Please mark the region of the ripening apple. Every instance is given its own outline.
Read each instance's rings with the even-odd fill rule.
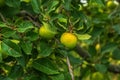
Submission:
[[[77,37],[72,33],[66,32],[62,34],[60,40],[62,44],[66,47],[71,49],[75,47],[77,43]]]

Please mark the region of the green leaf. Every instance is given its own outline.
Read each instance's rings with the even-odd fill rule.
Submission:
[[[10,78],[2,75],[0,75],[0,80],[14,80]]]
[[[16,31],[6,27],[5,27],[3,28],[2,29],[1,34],[5,37],[9,37],[13,36],[16,32]]]
[[[101,1],[103,0],[95,0],[97,4],[98,4],[103,7],[105,6],[103,2]]]
[[[30,66],[32,62],[32,60],[33,59],[29,60],[29,56],[24,54],[22,54],[22,56],[16,58],[16,60],[20,66],[25,67],[29,65]],[[34,55],[34,54],[33,53],[33,55]]]
[[[2,55],[1,51],[0,50],[0,62],[2,62],[2,58],[3,60]]]
[[[105,7],[103,6],[105,6],[102,1],[103,0],[90,0],[91,3],[95,3],[99,6]]]
[[[0,23],[0,27],[9,27],[5,24],[7,23],[1,22]]]
[[[60,2],[58,1],[51,1],[51,3],[49,5],[47,13],[49,13],[53,11],[53,9],[54,11],[56,7],[55,6]]]
[[[120,35],[120,24],[116,24],[118,25],[114,25],[112,28]]]
[[[30,74],[26,76],[25,75],[24,80],[38,80],[39,77],[37,75],[33,74]]]
[[[73,51],[70,51],[68,54],[68,56],[70,60],[71,64],[79,64],[83,61],[80,59],[80,57],[77,52]]]
[[[29,31],[28,33],[27,31],[26,38],[30,41],[34,41],[38,39],[39,38],[39,34],[35,32],[31,31]]]
[[[2,8],[0,11],[3,15],[4,16],[8,18],[14,18],[12,17],[17,15],[15,14],[18,14],[20,12],[20,8],[14,7],[16,8],[5,6],[7,7]],[[12,21],[12,19],[10,20]],[[14,2],[15,2],[15,1],[14,0]],[[12,23],[12,24],[13,24],[14,23]]]
[[[19,8],[20,6],[20,0],[14,0],[16,1],[12,0],[7,0],[5,1],[8,6],[10,7]]]
[[[109,43],[107,44],[103,47],[102,46],[101,53],[103,54],[108,52],[112,52],[115,48],[116,50],[117,44],[113,43]]]
[[[56,23],[65,30],[67,30],[67,29],[62,23],[58,22]]]
[[[20,57],[21,55],[21,50],[19,46],[7,39],[5,41],[4,39],[1,45],[2,50],[6,52],[6,54],[7,54],[14,57]]]
[[[70,9],[71,5],[71,1],[73,0],[64,0],[64,7],[66,10],[70,10],[71,8]]]
[[[32,43],[28,41],[27,42],[23,41],[21,41],[20,45],[25,53],[25,54],[30,55],[32,50]]]
[[[24,80],[49,80],[50,79],[49,76],[48,76],[44,74],[37,75],[39,74],[37,73],[29,73],[29,75],[26,75],[24,78]]]
[[[22,22],[20,25],[18,25],[17,31],[21,33],[23,33],[27,31],[32,29],[33,28],[34,28],[32,23],[27,21]]]
[[[52,47],[48,45],[48,44],[44,42],[39,42],[41,43],[37,46],[40,46],[40,49],[39,56],[46,57],[50,55],[53,51]]]
[[[0,53],[0,63],[1,63],[3,59],[2,56],[1,51]]]
[[[36,0],[31,0],[31,4],[34,12],[38,14],[40,13],[40,1]]]
[[[9,75],[8,76],[13,79],[16,79],[22,76],[23,74],[23,68],[22,67],[18,65],[14,65],[9,73]]]
[[[88,52],[93,56],[97,55],[95,54],[97,53],[94,45],[90,46],[89,47]]]
[[[21,57],[17,57],[16,60],[19,64],[20,66],[25,67],[27,63],[25,63],[25,57],[23,56]]]
[[[67,24],[67,19],[62,17],[57,19],[60,21],[58,22],[62,22]]]
[[[65,74],[59,74],[57,75],[51,76],[51,79],[54,80],[65,80],[64,75]]]
[[[37,70],[49,75],[58,74],[59,74],[58,70],[56,69],[55,64],[51,63],[53,62],[48,59],[42,58],[41,59],[35,60],[32,65],[33,67],[33,68],[37,69]]]
[[[2,49],[1,45],[2,41],[0,41],[0,62],[2,62]]]
[[[92,35],[92,38],[97,38],[99,35],[100,37],[100,35],[103,31],[104,29],[100,27],[94,27],[94,28],[91,33],[90,35]]]
[[[112,58],[113,56],[113,59],[120,60],[120,49],[118,48],[117,48],[113,51],[112,56],[113,54]]]
[[[87,40],[91,38],[91,35],[87,34],[76,34],[79,40]]]
[[[71,77],[70,73],[69,72],[65,72],[64,74],[64,78],[66,79],[63,80],[72,80]]]
[[[96,64],[95,67],[96,70],[102,73],[105,73],[107,71],[107,67],[105,65],[101,64]]]

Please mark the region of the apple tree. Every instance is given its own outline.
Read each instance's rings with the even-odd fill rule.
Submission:
[[[0,80],[114,80],[120,80],[120,74],[119,76],[120,70],[120,9],[119,0],[0,0]]]

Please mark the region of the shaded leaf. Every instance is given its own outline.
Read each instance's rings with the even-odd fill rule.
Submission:
[[[1,45],[3,51],[8,52],[5,54],[7,54],[14,57],[20,57],[21,55],[21,51],[19,46],[9,40],[6,39],[5,41],[4,39]]]
[[[51,76],[51,79],[54,80],[65,80],[64,75],[65,74],[59,74],[57,75]]]
[[[73,51],[70,51],[68,55],[68,56],[70,60],[71,64],[79,64],[83,61],[80,59],[80,57],[77,52]]]
[[[37,40],[39,38],[39,34],[35,32],[29,31],[28,33],[27,31],[26,37],[28,40],[33,41]]]
[[[40,46],[39,56],[46,57],[50,55],[53,51],[52,47],[48,45],[48,44],[44,42],[39,42],[41,43],[37,46]]]
[[[71,1],[73,0],[64,0],[64,7],[66,10],[70,10],[71,5]]]
[[[95,3],[100,6],[104,7],[104,2],[103,4],[102,0],[89,0],[92,2],[90,3]]]
[[[0,27],[9,27],[5,24],[7,23],[0,22]]]
[[[65,72],[64,74],[64,78],[66,79],[63,80],[72,80],[71,77],[70,73],[69,72]]]
[[[22,76],[23,74],[23,68],[21,66],[17,65],[13,66],[8,76],[13,79],[16,79]]]
[[[14,80],[10,78],[2,75],[0,75],[0,80]]]
[[[55,6],[60,2],[58,1],[51,1],[50,5],[49,3],[48,11],[47,12],[49,13],[54,10],[55,10],[56,7]]]
[[[102,47],[101,51],[103,52],[101,52],[102,54],[113,51],[117,46],[117,44],[113,43],[109,43],[107,44],[103,47]]]
[[[95,67],[96,70],[102,73],[105,73],[107,71],[107,67],[105,65],[101,64],[96,64]]]
[[[16,60],[20,66],[25,67],[27,64],[29,60],[29,56],[25,55],[20,56],[22,57],[17,57]],[[32,62],[32,61],[31,60],[31,62]]]
[[[114,25],[113,28],[119,35],[120,33],[120,24],[116,24],[118,25]]]
[[[46,74],[50,74],[48,75],[53,74],[59,74],[58,70],[56,69],[55,64],[54,64],[48,59],[37,59],[39,60],[35,60],[32,65],[33,67],[33,68],[37,69],[37,70],[42,72]]]
[[[32,43],[28,41],[27,42],[23,41],[22,40],[20,44],[22,48],[25,53],[25,54],[30,55],[32,50]]]
[[[10,18],[11,18],[20,12],[20,8],[14,7],[15,8],[11,7],[7,7],[7,6],[3,8],[0,10],[0,11],[5,17]],[[14,2],[15,2],[15,1],[14,0]]]
[[[97,38],[99,35],[100,37],[100,35],[103,31],[104,29],[100,27],[94,27],[94,28],[91,33],[90,35],[92,35],[92,38]]]
[[[31,0],[31,4],[34,12],[38,14],[39,12],[40,14],[40,2],[37,0]]]
[[[27,31],[32,29],[33,28],[33,24],[31,22],[25,21],[23,22],[19,25],[18,26],[17,31],[23,33]]]
[[[16,31],[9,28],[3,27],[5,28],[2,28],[1,34],[5,37],[9,37],[13,36],[16,32]]]
[[[0,41],[0,62],[2,62],[2,49],[1,45],[2,41]]]
[[[112,55],[114,55],[112,57],[117,60],[120,60],[120,49],[118,48],[117,48],[113,51]]]
[[[17,1],[11,0],[6,0],[6,4],[10,7],[19,8],[20,6],[20,0],[15,0]]]

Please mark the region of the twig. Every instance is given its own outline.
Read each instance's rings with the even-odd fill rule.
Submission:
[[[74,77],[72,67],[70,63],[70,61],[67,55],[67,63],[68,67],[72,80],[74,80]]]
[[[85,60],[88,62],[93,63],[88,59],[92,56],[90,55],[89,54],[89,53],[84,50],[79,46],[77,44],[76,49],[77,53]],[[119,73],[120,75],[120,65],[112,65],[112,64],[108,66],[108,71],[114,73]]]
[[[19,14],[24,14],[29,16],[34,19],[37,18],[28,12],[24,10],[22,10],[22,12],[21,10]]]
[[[0,16],[3,22],[7,23],[7,21],[6,20],[2,14],[1,12],[0,15]]]
[[[115,73],[120,73],[120,66],[118,65],[111,65],[113,64],[109,65],[108,70],[109,71]]]
[[[77,44],[75,49],[78,54],[86,60],[91,57],[91,56],[87,51],[82,48]]]
[[[27,19],[31,21],[35,26],[40,27],[40,24],[39,23],[34,21],[31,17],[27,16]]]
[[[34,16],[30,13],[24,10],[20,11],[21,12],[17,15],[24,16],[22,17],[26,18],[34,24],[35,26],[40,27],[40,23],[37,21],[36,20],[38,17],[38,15]]]

